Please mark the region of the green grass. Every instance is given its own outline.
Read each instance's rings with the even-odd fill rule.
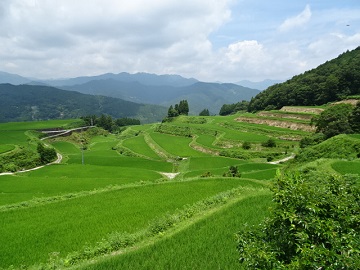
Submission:
[[[4,144],[0,145],[0,154],[5,153],[11,151],[15,149],[15,146],[11,144]]]
[[[154,181],[163,177],[158,173],[147,169],[127,167],[123,168],[108,166],[95,166],[70,164],[72,165],[56,165],[48,166],[42,169],[26,173],[20,174],[16,176],[0,176],[0,205],[15,203],[32,199],[34,197],[39,198],[53,196],[57,195],[101,188],[111,185],[121,185],[143,181]],[[167,169],[171,170],[171,166]]]
[[[7,130],[5,131],[0,131],[0,141],[5,144],[7,145],[11,144],[20,145],[26,145],[29,138],[30,137],[26,136],[25,131]]]
[[[238,260],[239,256],[236,249],[235,233],[242,230],[245,225],[258,225],[268,213],[268,209],[271,204],[271,199],[269,195],[246,198],[207,218],[199,221],[182,231],[171,237],[165,237],[160,241],[143,248],[128,252],[124,254],[115,256],[111,256],[93,264],[80,268],[89,270],[94,269],[100,270],[105,269],[187,269],[241,269]]]
[[[0,131],[19,130],[21,131],[32,130],[44,129],[62,127],[66,127],[75,123],[79,122],[79,120],[77,119],[68,119],[66,120],[55,120],[41,121],[21,122],[16,122],[0,123]]]
[[[278,169],[266,169],[268,170],[264,170],[253,172],[246,172],[242,174],[242,177],[245,178],[261,180],[268,180],[273,179],[276,174],[276,170]]]
[[[122,145],[126,147],[132,151],[139,154],[143,155],[152,159],[156,159],[159,160],[160,158],[148,145],[145,141],[144,136],[139,136],[124,140]]]
[[[342,174],[359,174],[360,176],[360,161],[358,160],[356,161],[339,161],[331,164],[331,167],[336,171]]]
[[[231,165],[238,165],[244,163],[245,161],[230,158],[213,156],[211,157],[191,157],[190,160],[190,164],[189,169],[190,171],[199,170],[204,170],[208,169],[229,167]]]
[[[189,145],[192,140],[192,138],[183,137],[164,134],[158,133],[151,133],[151,136],[154,141],[161,147],[169,153],[173,155],[182,157],[195,156],[206,156],[206,154],[197,151],[191,148]]]
[[[80,154],[81,151],[79,147],[78,147],[72,143],[63,141],[56,141],[58,142],[53,142],[52,144],[56,149],[62,153],[69,155],[76,155]]]
[[[180,117],[164,127],[163,131],[169,133],[179,133],[190,130],[196,136],[198,144],[218,150],[220,146],[211,145],[220,138],[219,145],[232,144],[233,150],[249,154],[249,161],[210,155],[197,151],[190,147],[195,137],[183,137],[155,132],[157,125],[133,126],[120,134],[90,137],[87,133],[83,134],[89,139],[87,150],[83,151],[85,165],[82,165],[82,151],[76,142],[80,135],[48,141],[64,156],[62,163],[45,167],[39,170],[8,176],[0,176],[0,204],[4,210],[0,214],[0,234],[2,238],[0,248],[0,268],[13,264],[17,266],[23,264],[30,265],[47,261],[50,252],[60,252],[60,257],[65,257],[68,253],[83,250],[83,246],[94,246],[111,232],[139,233],[155,220],[199,201],[240,185],[255,189],[244,191],[243,197],[259,194],[257,188],[267,184],[249,179],[264,180],[271,179],[280,165],[250,162],[250,158],[262,150],[259,143],[271,137],[279,137],[285,134],[300,136],[307,133],[233,121],[240,115],[221,116],[201,118],[193,117]],[[210,216],[209,212],[201,214],[201,220],[172,236],[166,233],[162,240],[152,246],[111,259],[115,269],[233,269],[238,267],[233,235],[245,223],[258,223],[265,214],[264,207],[270,204],[269,196],[246,199]],[[70,120],[0,124],[0,151],[9,151],[5,144],[15,147],[36,147],[36,133],[27,130],[73,125]],[[231,165],[237,166],[242,174],[241,178],[219,178]],[[181,172],[180,176],[174,180],[166,180],[159,172]],[[278,140],[280,146],[270,150],[276,152],[284,152],[283,145],[297,143]],[[240,147],[243,141],[253,142],[251,151],[245,151]],[[206,178],[195,178],[208,171],[216,177]],[[152,148],[159,145],[159,152],[166,151],[165,155],[158,156]],[[10,210],[10,204],[25,205],[22,209]],[[174,227],[188,225],[194,221],[189,221]],[[188,158],[174,161],[175,156]],[[110,268],[99,264],[96,269]],[[145,137],[153,144],[150,148]],[[70,199],[72,193],[78,197]],[[121,150],[127,148],[133,153]]]
[[[2,238],[2,245],[0,245],[0,253],[2,258],[0,267],[12,265],[31,264],[42,261],[46,261],[50,252],[59,252],[64,255],[70,252],[78,250],[86,244],[94,244],[113,231],[125,231],[131,233],[135,232],[147,226],[152,219],[163,215],[167,212],[176,210],[186,204],[190,204],[214,195],[220,192],[242,185],[255,187],[260,185],[243,180],[233,179],[225,181],[221,179],[209,179],[198,181],[169,183],[131,188],[107,192],[27,209],[15,210],[0,213],[0,234]]]
[[[213,144],[215,140],[215,136],[204,134],[200,135],[199,136],[196,140],[196,142],[200,144],[211,148],[212,147],[214,147]]]
[[[225,157],[222,163],[221,160],[222,159],[213,157],[212,160],[210,158],[198,159],[198,164],[202,166],[190,166],[190,171],[184,175],[187,177],[200,177],[205,173],[210,172],[214,176],[221,176],[229,170],[229,166],[232,165],[237,166],[239,171],[241,172],[243,178],[249,178],[261,180],[266,180],[271,179],[275,175],[276,169],[280,167],[279,165],[268,164],[264,163],[243,163],[246,161],[241,161],[234,159],[227,159],[233,162],[224,162],[226,159]],[[191,158],[191,165],[194,158]]]

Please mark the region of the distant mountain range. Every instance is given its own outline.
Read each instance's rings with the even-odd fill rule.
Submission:
[[[7,83],[17,85],[21,84],[25,84],[31,82],[32,80],[18,75],[5,72],[0,71],[0,83]]]
[[[159,105],[167,107],[185,99],[189,102],[190,114],[197,114],[204,109],[208,109],[211,114],[218,114],[220,109],[223,104],[230,104],[238,102],[242,100],[249,100],[260,92],[259,90],[241,86],[236,84],[226,83],[205,83],[192,78],[188,79],[177,75],[159,75],[144,73],[131,74],[123,72],[118,74],[109,73],[96,76],[87,76],[74,78],[54,80],[43,80],[29,79],[16,75],[5,73],[0,74],[0,83],[24,84],[35,85],[46,85],[56,87],[60,89],[80,92],[86,94],[107,96],[122,99],[128,101],[139,103]]]
[[[102,95],[119,98],[130,101],[140,103],[146,103],[160,105],[168,107],[173,104],[177,103],[181,100],[187,100],[190,108],[190,114],[197,114],[207,107],[211,114],[217,114],[223,104],[233,103],[243,100],[249,100],[261,91],[252,89],[233,84],[225,84],[197,82],[183,86],[177,86],[163,84],[151,85],[146,85],[138,81],[121,81],[113,79],[107,79],[105,80],[92,80],[80,85],[62,86],[58,87],[62,89],[76,91],[83,93],[97,95]],[[186,83],[182,82],[183,85]]]

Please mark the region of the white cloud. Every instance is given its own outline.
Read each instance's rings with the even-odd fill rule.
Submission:
[[[155,0],[150,3],[145,0],[120,1],[112,0],[76,0],[49,1],[45,0],[14,0],[3,2],[0,6],[2,28],[0,30],[0,70],[4,69],[7,64],[11,62],[21,68],[9,70],[28,76],[46,77],[50,75],[59,77],[92,74],[100,72],[143,71],[163,72],[170,69],[165,63],[176,67],[195,59],[208,56],[211,49],[211,45],[208,39],[209,34],[217,29],[231,18],[230,6],[231,0],[220,1],[216,0]],[[31,68],[34,64],[36,59],[37,69]],[[170,63],[173,59],[179,61]]]
[[[278,9],[279,0],[274,4],[267,4],[266,8],[258,9],[261,0],[255,0],[251,2],[230,0],[154,0],[150,2],[145,0],[63,0],[59,1],[39,0],[1,0],[0,5],[0,70],[27,76],[43,78],[69,77],[100,74],[107,72],[130,72],[173,73],[208,81],[238,81],[242,79],[259,80],[267,78],[276,79],[284,79],[305,71],[335,57],[346,50],[355,48],[360,43],[359,30],[360,14],[359,9],[339,9],[331,5],[326,9],[319,9],[320,4],[311,8],[305,3],[296,3],[305,9],[296,16],[286,18],[286,11],[295,5],[291,2]],[[214,37],[224,36],[229,37],[218,42],[214,41]],[[232,15],[232,7],[240,5]],[[250,9],[241,9],[246,4]]]
[[[299,14],[297,16],[290,18],[287,19],[280,25],[279,30],[282,32],[286,32],[302,26],[309,22],[311,18],[312,14],[311,10],[309,5],[306,5],[305,9]]]

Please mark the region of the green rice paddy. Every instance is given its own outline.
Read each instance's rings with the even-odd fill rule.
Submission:
[[[89,135],[86,131],[80,136],[88,136],[88,142],[85,148],[76,140],[76,136],[46,140],[62,157],[61,163],[51,165],[32,171],[0,176],[0,268],[35,266],[43,262],[49,268],[54,267],[66,268],[65,258],[71,254],[100,246],[110,234],[121,233],[140,234],[148,229],[150,225],[160,221],[171,214],[205,201],[198,216],[189,215],[167,231],[152,236],[146,235],[132,247],[109,253],[103,258],[95,254],[79,262],[77,267],[88,269],[239,269],[234,234],[246,225],[259,224],[266,215],[272,200],[267,185],[278,170],[285,166],[266,163],[266,158],[252,158],[252,152],[271,151],[283,155],[295,143],[280,139],[284,135],[304,136],[308,133],[259,125],[236,122],[237,115],[223,117],[180,117],[172,122],[162,124],[166,132],[158,132],[155,125],[134,126],[118,135]],[[0,155],[4,155],[19,147],[35,147],[38,141],[36,132],[27,130],[72,126],[77,120],[52,121],[0,124]],[[357,173],[358,162],[339,161],[332,164],[333,169],[342,173]],[[249,155],[248,159],[230,158],[218,155],[220,151],[240,151]],[[262,149],[260,144],[274,136],[278,145],[273,150]],[[224,172],[228,171],[230,166],[236,166],[241,173],[241,177],[223,177]],[[241,147],[244,141],[252,142],[252,150],[245,150]],[[206,208],[212,198],[221,198],[213,208]],[[56,254],[59,260],[49,265],[49,254]],[[240,189],[231,199],[223,193]],[[180,134],[185,130],[192,134]]]

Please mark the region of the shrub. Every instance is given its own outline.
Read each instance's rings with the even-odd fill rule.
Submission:
[[[237,166],[233,166],[233,165],[229,167],[229,171],[226,172],[222,175],[225,177],[239,177],[239,178],[241,177],[241,173],[239,171]]]
[[[51,162],[55,160],[57,156],[57,154],[54,148],[45,147],[42,143],[38,143],[37,150],[38,154],[39,152],[41,162],[42,164],[46,164]]]
[[[276,147],[276,143],[274,139],[273,138],[269,138],[269,139],[261,144],[263,147]]]
[[[207,171],[208,172],[205,172],[200,176],[204,178],[210,177],[214,176],[213,175],[211,172]]]
[[[248,269],[360,269],[360,251],[359,247],[360,231],[360,191],[354,176],[334,176],[311,173],[303,175],[293,173],[282,175],[278,173],[272,188],[274,205],[270,218],[261,225],[244,230],[238,234],[238,244],[237,248],[240,254],[240,262]]]
[[[323,111],[320,115],[313,118],[312,121],[315,125],[317,129],[316,131],[324,134],[326,138],[330,138],[339,134],[347,133],[353,133],[352,129],[349,122],[349,118],[351,118],[352,114],[352,109],[353,111],[352,105],[348,104],[337,104],[330,107]]]
[[[245,142],[242,144],[242,148],[246,150],[252,149],[251,148],[251,143],[249,142]]]

